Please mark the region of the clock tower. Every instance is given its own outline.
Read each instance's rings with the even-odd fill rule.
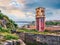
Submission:
[[[45,13],[44,15],[45,11],[45,8],[41,7],[37,8],[36,9],[36,29],[39,31],[43,32],[45,29]]]

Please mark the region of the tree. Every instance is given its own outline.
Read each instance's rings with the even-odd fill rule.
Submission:
[[[3,15],[4,14],[0,13],[0,19],[3,19]]]
[[[8,18],[10,17],[8,17],[2,13],[0,11],[0,25],[3,24],[1,25],[6,25],[6,27],[12,29],[16,29],[18,27],[17,24],[12,20]]]
[[[56,22],[48,21],[50,22],[46,22],[46,25],[60,25],[60,22]]]

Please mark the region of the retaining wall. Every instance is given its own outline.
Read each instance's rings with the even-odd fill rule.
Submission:
[[[47,43],[49,45],[60,45],[60,36],[54,35],[56,36],[52,35],[49,35],[37,34],[25,33],[21,33],[19,34],[20,38],[20,39],[24,40],[26,42],[36,42],[34,41],[38,42]],[[38,45],[39,45],[39,44],[38,43]]]

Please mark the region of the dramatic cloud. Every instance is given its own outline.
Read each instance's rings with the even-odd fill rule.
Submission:
[[[60,18],[60,9],[55,9],[47,8],[46,11],[45,16],[46,14],[46,20],[60,20],[59,16]]]
[[[0,9],[2,12],[3,13],[7,15],[8,16],[10,17],[8,18],[12,18],[14,20],[28,20],[32,21],[35,20],[35,14],[36,16],[35,12],[35,9],[38,7],[45,7],[46,8],[45,12],[46,10],[45,14],[46,16],[46,20],[53,20],[60,19],[60,0],[0,0]]]
[[[41,6],[43,7],[54,8],[60,8],[60,0],[27,0],[28,4],[27,2],[26,5],[28,8],[33,8]],[[31,2],[33,3],[30,3]]]

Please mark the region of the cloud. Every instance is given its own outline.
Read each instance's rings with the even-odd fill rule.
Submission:
[[[5,1],[4,0],[0,0],[0,10],[2,10],[3,13],[6,14],[7,16],[13,17],[12,15],[14,15],[14,17],[16,17],[16,18],[24,18],[25,16],[24,12],[21,10],[22,8],[21,4],[18,3],[17,1],[14,0],[5,0]],[[19,8],[19,7],[21,7]],[[21,9],[20,8],[21,8]],[[18,14],[18,15],[17,15]],[[11,16],[10,15],[11,15]]]
[[[14,15],[18,18],[25,18],[25,13],[19,10],[12,10],[10,14]]]
[[[60,20],[60,9],[56,9],[48,8],[46,10],[45,16],[46,14],[46,20]]]
[[[7,10],[12,9],[23,9],[25,7],[24,4],[24,2],[23,4],[21,0],[17,1],[19,0],[4,0],[6,1],[2,0],[0,2],[0,8],[4,7],[2,8]],[[19,1],[20,1],[20,2],[19,3]]]
[[[48,20],[60,19],[59,17],[60,15],[60,0],[0,0],[0,10],[2,10],[2,12],[14,20],[31,20],[29,21],[34,20],[35,20],[35,9],[38,7],[42,7],[46,8],[46,13],[45,13],[47,21]]]
[[[27,3],[26,2],[26,6],[29,8],[35,8],[41,6],[47,8],[58,8],[56,9],[60,8],[60,0],[28,0],[26,1],[30,3]],[[29,2],[33,2],[31,3]]]

